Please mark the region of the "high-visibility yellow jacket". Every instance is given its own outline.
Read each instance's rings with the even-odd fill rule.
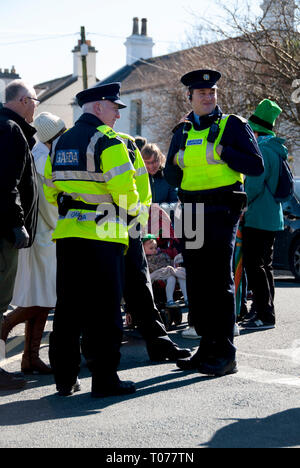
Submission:
[[[183,170],[183,176],[181,186],[181,190],[192,191],[197,191],[213,189],[232,185],[239,181],[243,184],[243,175],[233,170],[221,159],[216,150],[224,132],[229,115],[223,115],[219,125],[220,131],[217,138],[214,143],[210,143],[207,139],[209,133],[210,127],[202,130],[195,130],[192,124],[190,130],[187,131],[187,138],[184,151],[183,149],[178,152],[176,158],[178,166]]]
[[[57,205],[58,194],[66,194],[71,196],[73,205],[80,205],[70,208],[65,215],[60,215],[52,239],[75,237],[121,243],[128,245],[128,221],[127,216],[134,217],[139,214],[141,206],[136,179],[136,170],[130,158],[129,151],[123,138],[106,125],[101,125],[98,119],[91,114],[84,113],[73,127],[61,136],[53,145],[51,154],[48,158],[45,170],[45,180],[44,189],[47,200],[51,203]]]
[[[135,177],[136,185],[140,200],[141,208],[137,220],[144,227],[147,223],[149,215],[149,209],[151,205],[152,201],[152,195],[151,188],[148,171],[147,170],[143,159],[138,148],[137,147],[134,142],[134,138],[126,134],[122,133],[118,133],[118,136],[123,139],[126,144],[127,141],[127,147],[129,152],[130,158],[133,164],[135,171]]]

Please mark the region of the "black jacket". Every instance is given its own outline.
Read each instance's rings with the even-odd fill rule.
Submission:
[[[35,236],[38,212],[38,190],[36,170],[31,150],[35,142],[34,135],[36,131],[33,127],[26,122],[21,116],[7,108],[2,107],[0,110],[0,206],[1,210],[0,233],[0,238],[4,237],[13,242],[14,238],[12,230],[15,227],[25,226],[30,238],[30,246],[32,245]]]
[[[220,143],[224,147],[220,158],[225,161],[231,169],[246,175],[258,176],[263,173],[264,169],[263,159],[252,130],[246,120],[234,115],[230,115],[223,134]],[[180,149],[182,138],[183,124],[179,124],[175,129],[167,157],[167,161],[164,173],[167,180],[172,186],[180,187],[182,176],[182,170],[177,166],[173,165],[173,159]],[[189,114],[187,119],[192,122],[196,130],[202,130],[210,127],[217,118],[221,112],[220,108],[217,106],[215,110],[212,114],[204,116],[200,118],[200,127],[195,121],[193,112]],[[231,186],[223,189],[232,190],[230,189],[238,190],[238,187]]]
[[[178,201],[177,189],[170,185],[165,179],[163,169],[159,169],[157,173],[154,175],[149,174],[149,179],[151,188],[152,196],[152,203],[173,203]]]

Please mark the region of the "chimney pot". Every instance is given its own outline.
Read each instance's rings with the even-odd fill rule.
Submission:
[[[139,35],[139,21],[138,17],[134,17],[136,18],[133,18],[133,30],[132,35]]]

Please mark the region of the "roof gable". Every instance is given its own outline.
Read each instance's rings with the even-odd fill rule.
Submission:
[[[38,84],[34,86],[35,89],[40,102],[43,102],[72,84],[78,80],[78,77],[73,75],[68,75],[63,77],[54,79],[49,81]]]

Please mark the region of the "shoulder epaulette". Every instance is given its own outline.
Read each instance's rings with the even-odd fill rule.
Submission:
[[[248,123],[248,120],[245,118],[239,115],[234,114],[230,114],[230,116],[232,116],[240,120],[241,122],[245,124]]]
[[[102,125],[102,126],[97,127],[97,130],[106,136],[111,139],[114,138],[116,138],[118,135],[112,128],[106,125]]]
[[[117,135],[122,138],[125,139],[129,140],[133,142],[136,140],[131,136],[125,133],[120,133],[119,131]]]
[[[192,124],[189,120],[185,120],[180,122],[173,128],[172,132],[175,133],[176,133],[176,132],[179,128],[183,128],[185,124],[189,124],[192,125]]]

